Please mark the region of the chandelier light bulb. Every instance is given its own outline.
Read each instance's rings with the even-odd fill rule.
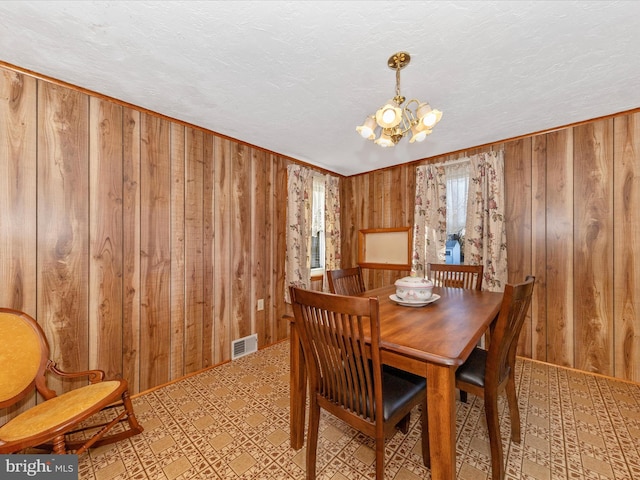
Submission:
[[[382,128],[392,128],[400,124],[402,120],[402,111],[395,102],[390,101],[377,111],[375,117],[377,124]]]
[[[427,128],[421,123],[415,123],[411,128],[412,136],[409,143],[420,142],[425,140],[427,135],[431,134],[433,132]]]
[[[362,127],[358,127],[360,131],[361,136],[366,139],[371,139],[372,134],[374,136],[375,136],[370,128],[365,126],[360,126]]]
[[[389,134],[383,132],[380,137],[374,142],[378,145],[385,148],[389,147],[393,147],[395,145]]]
[[[361,126],[356,127],[356,131],[365,139],[373,140],[375,137],[374,131],[377,125],[373,116],[369,116],[371,117],[367,117]]]
[[[422,121],[425,126],[430,128],[434,126],[437,122],[437,118],[435,112],[431,112],[425,116]]]
[[[382,117],[384,122],[389,124],[393,122],[394,121],[396,117],[396,113],[395,112],[392,108],[388,108],[383,111]]]
[[[435,125],[436,119],[435,113],[431,112],[423,118],[423,124],[428,127]]]

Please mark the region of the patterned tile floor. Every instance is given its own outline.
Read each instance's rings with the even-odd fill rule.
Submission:
[[[298,452],[289,447],[289,367],[288,342],[282,342],[253,354],[187,378],[134,399],[135,411],[145,430],[142,434],[115,444],[98,448],[80,457],[80,478],[101,480],[124,479],[261,479],[278,480],[303,479],[305,474],[304,448]],[[640,386],[539,363],[518,359],[517,374],[523,441],[521,445],[509,443],[510,425],[505,401],[501,402],[501,428],[507,468],[506,479],[557,480],[571,479],[616,480],[640,479]],[[318,479],[374,479],[373,441],[323,412],[318,457]],[[482,480],[490,478],[490,455],[482,402],[470,394],[468,404],[457,403],[457,474],[461,480]],[[420,410],[413,411],[410,431],[406,436],[399,432],[387,441],[385,478],[399,480],[430,479],[430,471],[423,466],[420,451]]]

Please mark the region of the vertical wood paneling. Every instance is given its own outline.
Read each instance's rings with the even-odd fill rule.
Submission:
[[[531,235],[532,231],[531,218],[531,188],[532,184],[531,173],[531,139],[525,139],[507,144],[503,155],[508,159],[504,164],[505,180],[505,209],[506,231],[508,250],[507,260],[508,274],[508,282],[517,283],[524,281],[523,271],[533,273],[531,263]],[[519,351],[524,355],[531,357],[532,319],[528,316],[522,328],[519,340]],[[517,186],[516,190],[510,186]]]
[[[36,165],[37,122],[36,99],[37,84],[35,78],[12,72],[0,70],[0,180],[0,248],[0,276],[3,280],[3,286],[0,290],[0,305],[23,311],[37,319],[36,271],[37,233],[36,224],[37,217],[36,204],[37,187],[36,182]],[[35,398],[29,398],[22,401],[16,406],[3,410],[0,420],[1,424],[35,404]]]
[[[546,218],[547,212],[546,193],[547,137],[542,135],[532,138],[532,159],[531,163],[532,193],[532,235],[531,268],[536,277],[536,281],[531,305],[532,323],[531,353],[532,358],[542,361],[547,361],[547,254],[546,247],[547,231]],[[517,189],[517,184],[512,186]]]
[[[251,212],[252,216],[251,224],[257,227],[252,229],[251,250],[251,285],[252,293],[250,297],[253,301],[250,305],[251,311],[251,332],[257,332],[259,345],[264,345],[265,305],[261,311],[257,311],[256,302],[260,299],[265,303],[267,278],[265,269],[266,249],[266,240],[269,229],[267,209],[269,205],[266,197],[268,185],[266,178],[265,159],[265,152],[253,149],[251,157],[251,181],[252,187]],[[258,224],[264,228],[257,228]]]
[[[368,213],[368,207],[371,203],[370,182],[371,174],[365,174],[360,176],[357,183],[358,203],[356,209],[356,239],[360,229],[364,229],[373,228]],[[375,284],[371,269],[363,269],[363,280],[365,284],[365,288],[369,289],[373,288]],[[351,248],[353,259],[358,262],[357,241]]]
[[[231,188],[229,171],[231,158],[231,142],[221,138],[214,138],[214,254],[215,262],[214,269],[216,282],[214,292],[214,364],[230,357],[231,293],[231,262],[230,253],[232,248],[231,225],[230,188]]]
[[[203,284],[204,277],[203,244],[204,240],[203,221],[203,214],[204,142],[203,132],[191,129],[187,129],[187,171],[185,213],[186,279],[185,287],[186,293],[185,344],[185,373],[190,373],[202,368],[203,342],[203,309],[204,305]]]
[[[51,345],[52,356],[63,370],[86,370],[88,366],[88,242],[89,234],[87,197],[77,192],[88,192],[88,97],[74,90],[39,81],[38,90],[38,283],[38,321],[42,325]],[[64,385],[53,378],[50,385],[61,392],[81,384],[81,380],[71,381]]]
[[[575,192],[576,196],[574,226],[575,272],[576,283],[574,292],[575,330],[576,354],[575,366],[582,370],[611,374],[613,362],[612,337],[613,333],[613,300],[612,296],[613,278],[613,144],[612,120],[603,120],[574,128],[574,153],[577,161],[574,176]]]
[[[629,379],[640,383],[640,216],[637,211],[640,204],[640,112],[632,115],[621,116],[614,119],[614,151],[616,155],[614,162],[614,224],[616,228],[614,232],[614,316],[614,375],[620,378]]]
[[[89,197],[90,227],[91,233],[89,273],[89,368],[104,370],[109,379],[122,374],[123,328],[122,324],[123,230],[122,206],[123,202],[122,120],[122,107],[93,97],[90,99],[89,156],[89,166],[90,178]]]
[[[123,335],[123,376],[128,382],[132,392],[140,392],[140,255],[141,249],[140,214],[140,145],[141,141],[140,122],[140,112],[124,107],[123,112],[123,241],[123,296],[122,313]]]
[[[12,287],[3,289],[7,305],[21,308],[37,317],[47,330],[54,355],[62,367],[73,370],[90,366],[105,369],[110,376],[122,372],[134,393],[153,387],[198,368],[229,360],[231,339],[262,329],[259,346],[286,338],[289,324],[280,317],[288,310],[283,302],[285,239],[286,167],[290,160],[147,113],[95,96],[90,96],[2,69],[0,77],[1,107],[0,143],[6,187],[0,192],[0,200],[13,214],[0,216],[0,269]],[[265,310],[258,315],[254,309],[256,298],[265,298]],[[36,85],[42,85],[39,100]]]
[[[186,174],[188,159],[185,159],[186,142],[185,137],[185,127],[177,124],[170,124],[170,149],[171,189],[169,193],[170,197],[171,224],[170,245],[171,264],[170,271],[170,306],[171,310],[170,323],[171,338],[170,351],[170,378],[176,378],[185,373],[189,359],[189,350],[194,347],[189,341],[188,332],[191,319],[188,305],[191,286],[188,282],[190,253],[186,247],[187,225],[188,207],[185,203],[185,190],[188,186]]]
[[[385,180],[385,175],[387,171],[376,171],[371,174],[372,189],[369,206],[370,210],[370,228],[380,228],[386,224],[390,220],[385,214],[385,198],[390,186]],[[370,275],[376,285],[382,285],[387,283],[385,276],[385,271],[376,269],[372,269]]]
[[[356,265],[357,259],[352,259],[351,249],[344,246],[357,244],[357,232],[355,228],[354,213],[355,215],[355,194],[354,189],[355,177],[343,179],[340,185],[340,210],[341,240],[342,252],[340,252],[340,265],[344,264],[345,266]]]
[[[141,303],[140,328],[141,340],[140,388],[144,390],[168,381],[170,377],[170,328],[171,322],[170,297],[171,241],[170,237],[171,215],[170,195],[171,189],[170,143],[170,126],[168,121],[144,113],[141,117],[141,166],[140,170],[141,212],[141,259],[140,263],[141,281]]]
[[[0,290],[0,305],[20,310],[36,317],[36,198],[37,193],[36,176],[37,115],[36,106],[36,98],[37,84],[35,78],[0,69],[0,179],[0,212],[0,276],[3,280],[3,286]]]
[[[257,325],[256,330],[258,334],[260,345],[270,345],[276,337],[274,332],[276,308],[279,303],[276,298],[276,275],[277,270],[278,218],[277,212],[280,207],[276,200],[275,188],[277,179],[278,163],[272,154],[265,154],[264,161],[264,182],[265,214],[266,216],[264,226],[266,233],[264,249],[265,253],[263,270],[264,274],[264,309],[263,323]]]
[[[524,281],[521,272],[531,271],[531,199],[532,195],[531,162],[531,139],[524,139],[516,142],[512,142],[506,145],[504,155],[506,159],[505,164],[505,213],[508,250],[508,281],[513,283]]]
[[[274,301],[274,321],[272,329],[273,338],[286,338],[289,332],[289,321],[282,316],[291,313],[289,305],[284,303],[285,276],[284,268],[286,253],[286,241],[287,223],[286,218],[287,188],[287,167],[290,162],[288,160],[276,159],[276,164],[275,179],[273,191],[273,200],[275,212],[276,224],[274,262],[274,277],[273,279],[275,288]]]
[[[231,233],[233,240],[231,251],[231,272],[230,284],[232,295],[231,330],[232,334],[230,340],[234,340],[251,334],[251,315],[255,301],[251,296],[251,241],[252,237],[251,214],[251,191],[253,187],[251,180],[251,149],[243,145],[233,144],[231,148],[232,181],[231,210]]]
[[[359,181],[361,175],[353,177],[349,177],[342,180],[340,189],[341,239],[341,266],[345,267],[357,264],[357,257],[354,257],[354,245],[357,250],[357,231],[359,223],[357,219],[358,212],[357,205],[360,198],[358,190]]]
[[[385,182],[390,186],[388,195],[385,196],[384,215],[385,219],[383,224],[393,227],[403,227],[408,225],[408,220],[405,209],[406,187],[405,166],[399,166],[401,167],[387,170],[385,177]],[[382,277],[385,284],[393,284],[399,275],[399,271],[385,270]],[[410,272],[403,272],[404,275]]]
[[[203,149],[204,153],[203,164],[203,211],[202,215],[203,231],[203,272],[203,343],[202,347],[203,353],[202,363],[204,368],[214,364],[214,299],[216,279],[214,277],[214,264],[215,260],[214,243],[214,142],[213,135],[205,134],[203,140]]]
[[[407,165],[403,168],[405,169],[406,183],[404,194],[406,222],[407,225],[412,225],[414,216],[415,204],[416,178],[416,165]]]
[[[573,292],[574,277],[573,242],[573,138],[571,129],[547,134],[547,164],[546,205],[547,209],[546,224],[547,314],[547,333],[548,343],[547,360],[558,365],[573,366],[574,355]]]

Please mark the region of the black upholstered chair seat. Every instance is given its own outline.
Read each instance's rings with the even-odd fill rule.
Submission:
[[[464,364],[460,366],[456,372],[456,376],[457,380],[465,382],[483,388],[485,387],[485,370],[488,353],[489,351],[476,347]],[[506,366],[506,370],[503,378],[507,377],[510,370],[510,366]]]
[[[424,391],[426,387],[426,382],[425,378],[405,372],[384,365],[383,370],[383,397],[384,419],[386,421],[393,416],[401,408],[408,403],[413,402],[413,399],[421,395]]]
[[[383,397],[383,418],[386,422],[409,402],[415,402],[416,398],[422,395],[426,388],[426,379],[408,372],[404,371],[383,364],[382,369]],[[368,400],[367,398],[366,413],[368,417],[373,417]],[[357,396],[354,394],[351,399],[353,402],[357,402]],[[369,367],[373,368],[369,360]]]

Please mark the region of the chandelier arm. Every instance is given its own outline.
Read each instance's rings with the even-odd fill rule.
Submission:
[[[411,124],[410,120],[403,115],[402,122],[401,121],[402,127],[400,133],[401,133],[403,137],[405,134],[411,130]]]
[[[413,103],[417,104],[416,105],[416,109],[420,104],[420,101],[416,99],[412,99],[408,101],[405,107],[405,108],[409,109],[407,108]],[[414,113],[413,111],[412,113]]]

